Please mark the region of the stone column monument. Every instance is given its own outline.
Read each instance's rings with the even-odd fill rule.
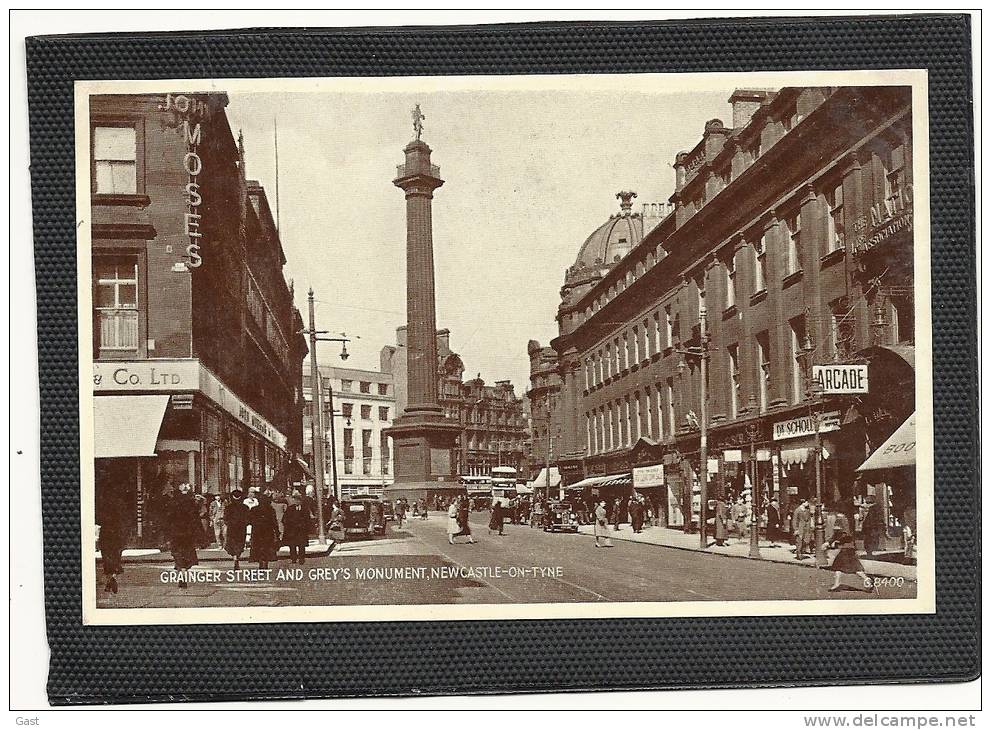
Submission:
[[[460,490],[455,471],[455,453],[461,430],[460,424],[446,417],[439,403],[434,274],[431,209],[434,190],[443,184],[438,166],[431,164],[431,149],[421,139],[423,116],[417,104],[412,113],[415,138],[405,148],[405,163],[398,166],[394,184],[405,192],[407,220],[407,363],[408,393],[407,406],[386,432],[392,439],[394,449],[395,483],[386,489],[386,498],[406,497],[410,501],[439,494],[452,494]]]

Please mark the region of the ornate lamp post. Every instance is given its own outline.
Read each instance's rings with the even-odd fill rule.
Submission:
[[[759,536],[761,509],[760,505],[762,494],[758,484],[757,463],[755,456],[755,444],[760,435],[759,428],[752,423],[747,429],[746,434],[750,441],[750,462],[752,471],[751,486],[751,521],[750,536],[749,557],[755,559],[761,559]],[[756,410],[756,400],[752,394],[749,400],[751,413]]]
[[[825,523],[823,513],[821,471],[821,461],[822,447],[820,429],[820,413],[814,406],[815,398],[818,392],[818,384],[813,375],[813,357],[816,349],[816,345],[806,326],[805,337],[801,351],[805,362],[806,391],[805,395],[809,403],[809,417],[814,433],[814,459],[816,500],[814,522],[815,557],[817,567],[826,567],[829,562],[824,548],[825,536]]]
[[[707,510],[708,488],[707,399],[707,375],[709,355],[709,337],[707,329],[707,312],[704,306],[699,310],[700,328],[700,346],[676,350],[685,358],[696,358],[700,364],[700,412],[698,421],[700,432],[700,460],[701,464],[699,521],[700,525],[700,549],[707,549]],[[679,371],[683,371],[685,367],[684,359],[678,365]]]

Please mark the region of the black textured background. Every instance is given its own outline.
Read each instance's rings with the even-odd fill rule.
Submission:
[[[285,29],[195,33],[43,37],[28,39],[27,56],[38,310],[46,612],[51,658],[48,692],[53,704],[255,698],[686,687],[965,680],[979,674],[980,589],[972,96],[970,22],[965,16],[938,16],[684,21],[657,23],[582,23],[446,28],[293,31]],[[933,312],[936,461],[937,612],[936,616],[784,617],[571,621],[87,627],[81,625],[73,118],[73,80],[310,76],[789,70],[926,67],[930,85]]]

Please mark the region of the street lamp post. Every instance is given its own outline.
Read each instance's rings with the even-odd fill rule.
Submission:
[[[310,288],[308,294],[309,329],[301,331],[309,336],[310,377],[311,389],[311,425],[313,446],[315,487],[317,503],[318,539],[321,545],[326,545],[326,535],[323,514],[324,472],[325,461],[324,452],[324,437],[322,398],[322,379],[319,374],[316,352],[317,341],[342,342],[341,360],[346,360],[349,356],[345,344],[350,341],[346,336],[335,338],[318,336],[329,332],[315,329],[315,304],[313,288]],[[335,492],[336,492],[336,462],[333,467]]]
[[[700,532],[700,549],[707,549],[707,510],[708,488],[707,397],[707,380],[709,352],[709,342],[707,328],[707,312],[704,306],[699,309],[700,331],[700,347],[691,347],[678,351],[682,356],[696,358],[700,361],[700,412],[699,416],[701,473],[700,478],[700,507],[699,512]],[[679,364],[679,369],[684,369],[684,362]]]
[[[815,396],[817,392],[816,381],[813,375],[813,368],[812,361],[816,346],[807,330],[802,349],[805,358],[806,378],[806,396],[808,400],[810,425],[814,433],[814,460],[816,501],[814,521],[815,558],[817,567],[822,568],[828,566],[828,558],[824,547],[825,539],[825,523],[823,514],[822,493],[821,464],[822,445],[820,430],[820,413],[815,407]]]
[[[759,534],[761,509],[760,502],[763,495],[758,483],[758,472],[755,448],[755,443],[760,434],[758,428],[752,425],[748,429],[748,434],[750,438],[750,462],[752,474],[751,479],[751,523],[749,557],[755,559],[761,559]],[[756,409],[756,399],[751,395],[750,399],[751,413]]]

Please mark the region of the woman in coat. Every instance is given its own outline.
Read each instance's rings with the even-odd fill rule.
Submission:
[[[792,527],[796,549],[796,559],[800,560],[805,558],[807,553],[811,552],[812,542],[812,513],[810,508],[809,501],[805,498],[792,515]]]
[[[286,510],[283,516],[282,542],[288,546],[291,564],[304,564],[310,526],[310,516],[303,503],[300,495],[294,493],[291,503]]]
[[[613,545],[609,537],[608,524],[608,520],[605,501],[600,501],[595,510],[594,527],[595,543],[595,547],[612,547]]]
[[[868,575],[856,552],[856,542],[853,535],[849,530],[849,523],[845,516],[840,514],[834,524],[833,540],[824,544],[824,549],[839,549],[832,562],[831,568],[834,572],[834,584],[828,589],[831,593],[841,590],[841,578],[843,574],[855,575],[861,578],[862,583],[857,590],[876,591],[876,586]]]
[[[203,535],[199,504],[193,496],[191,484],[185,483],[178,486],[178,493],[174,496],[169,514],[170,545],[176,571],[186,571],[193,566],[198,564],[197,547],[203,542]],[[187,582],[184,575],[178,582],[178,588],[187,588]]]
[[[244,550],[247,536],[248,509],[243,502],[243,494],[240,490],[236,490],[231,493],[229,500],[224,509],[224,519],[226,526],[224,549],[234,560],[234,570],[239,569],[239,560]]]
[[[724,546],[729,536],[728,517],[728,506],[722,499],[716,501],[714,520],[714,532],[715,542],[717,546]]]
[[[460,527],[458,523],[458,508],[456,502],[452,502],[447,509],[447,515],[448,519],[447,524],[448,543],[454,545],[454,536],[460,532]]]
[[[270,561],[277,559],[278,532],[278,526],[275,512],[271,505],[270,499],[265,495],[260,495],[258,499],[258,505],[249,511],[249,520],[251,527],[251,545],[249,559],[259,564],[259,568],[266,569]]]
[[[501,499],[495,498],[492,502],[491,512],[488,527],[490,536],[494,531],[500,535],[504,535],[504,519]]]

